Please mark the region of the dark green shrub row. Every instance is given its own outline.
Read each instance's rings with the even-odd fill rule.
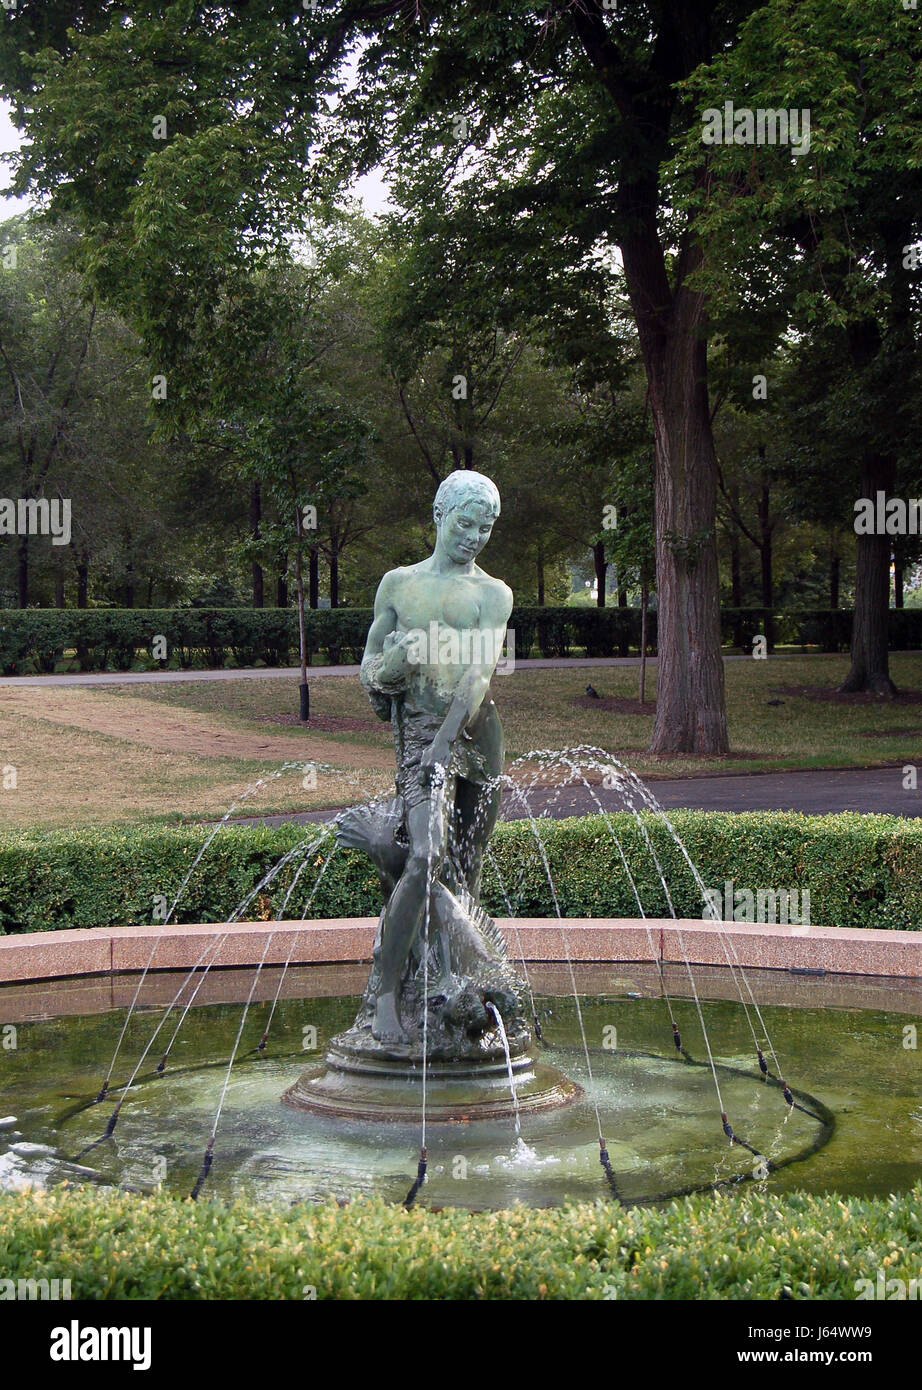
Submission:
[[[8,834],[0,838],[0,933],[151,923],[163,898],[169,905],[192,869],[172,921],[225,922],[265,873],[288,851],[323,834],[323,843],[311,852],[285,916],[298,919],[328,851],[323,827],[288,825],[274,828],[239,826],[220,829],[192,870],[208,832],[200,827],[111,828]],[[812,920],[818,924],[922,930],[922,821],[851,813],[811,818],[793,813],[711,813],[683,811],[670,816],[707,888],[721,890],[728,879],[740,889],[810,890]],[[571,917],[637,917],[638,905],[612,836],[621,841],[646,915],[669,915],[669,905],[641,830],[629,813],[539,823],[562,914]],[[525,821],[499,825],[491,848],[515,915],[554,917],[554,901],[532,831]],[[377,915],[380,906],[376,874],[363,855],[337,849],[313,899],[309,916],[319,918]],[[645,819],[678,916],[702,917],[702,893],[680,849],[660,820]],[[245,911],[246,919],[273,917],[304,857],[296,854]],[[503,894],[489,863],[484,876],[484,904],[495,915],[507,915]]]
[[[53,671],[67,650],[75,650],[81,670],[129,670],[137,657],[151,657],[157,636],[165,637],[167,659],[151,665],[178,664],[184,670],[200,663],[215,669],[227,665],[242,667],[262,662],[274,667],[298,660],[298,615],[293,609],[43,610],[3,610],[0,614],[0,666],[5,674]],[[308,616],[307,635],[310,657],[321,654],[326,664],[360,661],[371,616],[371,610],[316,610]]]
[[[854,612],[849,609],[830,610],[826,609],[771,610],[763,608],[741,609],[723,608],[721,612],[722,643],[744,649],[751,649],[753,638],[760,633],[766,636],[771,647],[778,644],[808,646],[819,646],[823,651],[832,653],[849,650]],[[914,650],[922,646],[922,609],[889,609],[888,614],[888,645],[891,650]]]
[[[0,1268],[6,1279],[70,1278],[73,1299],[252,1300],[322,1300],[815,1299],[855,1300],[887,1259],[884,1279],[919,1280],[922,1263],[922,1184],[912,1192],[883,1200],[786,1193],[783,1200],[756,1191],[686,1199],[661,1208],[623,1208],[600,1202],[539,1211],[520,1207],[494,1212],[407,1210],[377,1201],[270,1208],[244,1203],[184,1202],[168,1196],[57,1189],[47,1193],[0,1193]]]
[[[81,670],[128,670],[139,657],[150,660],[155,637],[166,638],[167,662],[187,670],[194,665],[244,667],[261,662],[274,667],[298,661],[298,618],[294,609],[6,610],[0,611],[0,668],[6,675],[51,672],[67,651],[75,651]],[[637,608],[549,607],[515,607],[511,619],[518,656],[564,657],[584,652],[591,657],[610,657],[640,650],[641,614]],[[723,644],[749,650],[754,636],[764,634],[773,644],[817,645],[831,653],[849,648],[852,618],[851,610],[726,609],[720,613]],[[372,616],[371,609],[312,610],[307,616],[308,655],[329,664],[359,662]],[[922,648],[922,608],[889,611],[889,645],[894,650]],[[648,649],[655,652],[657,629],[655,609],[648,613]]]

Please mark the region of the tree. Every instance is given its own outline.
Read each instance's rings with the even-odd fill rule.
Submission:
[[[69,263],[80,236],[72,223],[53,224],[33,214],[11,219],[0,231],[4,267],[0,272],[0,356],[5,404],[0,431],[0,470],[5,494],[15,499],[60,500],[69,510],[69,534],[66,545],[22,533],[15,543],[15,588],[19,607],[51,601],[63,607],[73,584],[78,608],[89,604],[91,588],[125,606],[132,606],[159,585],[164,596],[175,596],[194,513],[186,498],[178,506],[185,466],[181,451],[151,442],[149,372],[140,343],[112,310],[85,301],[81,280]]]
[[[176,289],[190,270],[187,249],[172,233],[177,205],[194,187],[217,237],[244,239],[260,227],[282,237],[308,189],[331,175],[344,179],[379,159],[388,143],[410,157],[442,144],[457,112],[477,113],[471,129],[493,133],[492,167],[507,166],[503,184],[482,188],[478,211],[504,232],[485,271],[502,273],[517,256],[523,233],[531,236],[526,268],[539,295],[561,267],[560,242],[572,267],[618,245],[646,369],[655,448],[661,691],[652,746],[657,751],[723,752],[727,747],[719,626],[715,520],[716,474],[707,394],[707,296],[689,279],[704,257],[695,217],[674,198],[667,178],[672,144],[698,117],[681,84],[698,66],[731,43],[747,4],[700,0],[653,7],[625,2],[614,11],[598,0],[535,7],[518,0],[487,8],[456,6],[425,14],[410,0],[356,5],[344,12],[302,11],[286,21],[268,0],[250,0],[244,25],[225,5],[174,5],[155,15],[135,6],[126,25],[123,5],[87,10],[87,31],[51,32],[53,50],[23,74],[22,59],[0,54],[5,82],[33,141],[21,165],[20,187],[30,179],[64,206],[80,207],[92,235],[89,260],[98,287],[132,283],[159,310],[158,332],[178,352],[188,325],[188,302]],[[172,247],[171,274],[137,286],[138,222]],[[315,136],[324,99],[337,89],[336,126],[323,169],[307,168],[306,143]],[[171,145],[155,150],[147,133],[159,113],[176,133]],[[357,81],[344,60],[357,48]],[[209,293],[195,312],[208,313]]]
[[[0,276],[0,361],[5,379],[8,409],[0,445],[8,460],[7,468],[15,480],[11,491],[17,500],[46,502],[56,491],[62,500],[68,495],[59,488],[63,443],[83,400],[84,371],[98,306],[84,303],[78,278],[61,274],[61,263],[68,247],[76,238],[75,232],[42,228],[18,217],[5,225],[6,236]],[[29,578],[32,543],[30,533],[21,530],[17,539],[17,605],[26,608],[30,600]]]
[[[778,247],[796,325],[803,333],[823,324],[838,333],[852,388],[862,401],[857,436],[861,466],[859,496],[892,491],[913,430],[913,384],[919,373],[914,329],[920,297],[911,249],[922,233],[922,176],[918,156],[918,127],[922,104],[918,80],[922,43],[917,16],[884,0],[843,7],[828,0],[805,0],[794,9],[783,0],[767,0],[744,25],[737,43],[695,76],[690,85],[704,107],[722,112],[726,97],[741,112],[795,113],[806,127],[806,145],[792,155],[791,146],[734,139],[711,146],[706,180],[700,180],[700,142],[686,141],[687,180],[710,251],[699,269],[698,284],[720,302],[751,296],[754,279]],[[894,693],[888,670],[887,615],[891,546],[886,534],[858,535],[851,668],[840,689]]]

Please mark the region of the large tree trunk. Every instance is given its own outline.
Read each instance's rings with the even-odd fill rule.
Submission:
[[[645,366],[655,441],[655,499],[659,661],[657,710],[651,752],[724,753],[728,750],[720,624],[716,536],[716,463],[708,403],[706,375],[707,318],[703,293],[687,289],[688,276],[701,266],[701,252],[690,229],[668,267],[662,224],[661,169],[671,160],[670,133],[677,83],[711,58],[713,6],[660,6],[649,70],[638,84],[630,61],[612,36],[603,7],[580,3],[564,10],[601,84],[621,115],[623,132],[616,200],[617,235]]]
[[[331,609],[338,608],[339,601],[338,553],[334,550],[330,553],[329,566],[330,602]]]
[[[80,552],[80,556],[76,566],[77,584],[76,605],[78,609],[86,609],[88,605],[88,554],[85,549]]]
[[[262,511],[261,506],[261,486],[258,480],[253,482],[250,495],[250,527],[251,537],[254,541],[259,538]],[[257,609],[264,608],[264,576],[262,567],[255,559],[252,563],[252,579],[253,607]]]
[[[733,528],[730,533],[729,542],[731,581],[731,607],[738,609],[742,607],[741,564],[741,555],[738,532]]]
[[[319,552],[315,545],[309,549],[309,608],[316,610],[319,605]]]
[[[651,68],[643,84],[635,85],[629,63],[609,31],[604,10],[596,4],[573,4],[565,12],[596,73],[623,118],[623,145],[617,189],[618,239],[645,366],[655,441],[655,498],[659,660],[657,709],[651,752],[725,753],[728,749],[720,623],[716,536],[716,466],[706,380],[707,318],[703,294],[687,288],[688,276],[701,266],[701,251],[689,234],[668,267],[662,232],[660,170],[671,159],[670,126],[675,100],[675,85],[713,55],[712,6],[663,6],[652,48]]]
[[[724,696],[724,673],[720,645],[719,581],[715,530],[717,471],[708,400],[706,366],[707,340],[703,297],[682,287],[673,298],[661,267],[659,245],[646,237],[641,243],[624,243],[624,262],[644,353],[655,442],[655,504],[658,611],[658,675],[656,716],[650,751],[660,753],[722,754],[729,749]],[[701,257],[689,252],[687,270],[694,269]],[[657,300],[665,311],[656,313]]]
[[[17,600],[19,608],[23,609],[28,607],[29,595],[29,535],[21,535],[17,549]]]
[[[773,526],[770,516],[770,486],[763,477],[757,509],[760,532],[761,589],[762,607],[772,609],[774,604],[773,585],[773,552],[772,548]],[[764,457],[764,445],[759,445],[760,454]]]
[[[603,541],[597,541],[593,547],[593,557],[597,588],[597,607],[605,607],[605,592],[608,563],[605,556],[605,547]]]
[[[904,564],[900,548],[897,544],[893,549],[894,607],[901,610],[904,606]]]
[[[279,571],[277,581],[276,598],[277,608],[287,608],[289,603],[288,586],[286,577],[288,560],[287,553],[283,551],[279,553],[278,561]]]
[[[855,602],[852,634],[850,671],[838,689],[842,692],[865,691],[888,697],[897,693],[889,674],[888,628],[891,540],[888,535],[857,535]],[[878,490],[892,491],[895,469],[892,458],[866,451],[862,467],[861,496],[875,499]]]

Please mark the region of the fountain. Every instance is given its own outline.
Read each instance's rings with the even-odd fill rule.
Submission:
[[[472,1205],[596,1196],[603,1185],[619,1201],[646,1201],[741,1181],[774,1180],[827,1145],[835,1123],[824,1103],[789,1084],[732,939],[714,924],[726,956],[725,984],[747,1022],[753,1045],[740,1055],[725,1003],[711,1007],[710,1031],[678,920],[674,925],[683,964],[667,971],[655,942],[631,860],[601,802],[595,802],[647,933],[650,965],[617,989],[618,1045],[594,1041],[609,1030],[571,957],[567,925],[528,790],[545,775],[594,795],[590,773],[619,789],[673,919],[677,916],[654,834],[665,833],[703,894],[698,872],[655,798],[633,773],[599,748],[534,751],[506,770],[503,734],[489,687],[503,648],[513,595],[476,564],[499,512],[499,495],[490,478],[459,470],[442,483],[435,498],[436,545],[428,559],[384,575],[360,673],[375,712],[394,727],[397,781],[392,795],[364,801],[336,817],[332,852],[327,829],[314,826],[261,877],[228,920],[239,921],[259,893],[291,873],[275,921],[287,921],[289,902],[308,864],[320,865],[300,913],[304,921],[337,846],[363,852],[375,867],[383,899],[369,972],[357,1015],[347,1023],[352,981],[321,1011],[326,1049],[292,1084],[291,999],[281,999],[297,934],[282,965],[266,965],[276,928],[267,931],[258,962],[233,995],[244,1007],[220,1041],[228,1060],[217,1063],[181,1031],[219,957],[229,923],[219,924],[174,992],[170,978],[155,990],[164,1009],[146,1043],[141,998],[166,922],[128,1003],[100,1090],[87,1094],[87,1070],[108,1047],[107,1032],[81,1034],[80,1059],[64,1093],[76,1101],[48,1128],[49,1101],[32,1108],[27,1073],[17,1081],[17,1109],[28,1117],[29,1137],[0,1155],[0,1185],[38,1167],[44,1180],[131,1181],[133,1155],[153,1143],[177,1190],[189,1191],[195,1148],[209,1135],[192,1194],[198,1196],[211,1172],[221,1131],[220,1192],[298,1198],[365,1191],[406,1192],[405,1158],[412,1135],[419,1134],[419,1163],[406,1205],[420,1194],[431,1152],[435,1174],[466,1178],[453,1189]],[[521,886],[505,882],[489,846],[506,790],[526,816],[534,860],[549,892],[566,963],[543,990],[511,963],[503,933],[481,903],[483,874],[491,873],[515,933]],[[812,1040],[786,1035],[787,1062],[800,1068],[812,1053]],[[123,1084],[110,1087],[120,1050],[137,1045],[137,1060]],[[119,1094],[103,1134],[90,1139],[94,1106]],[[247,1019],[262,1008],[259,1042],[248,1050],[244,1040]],[[217,830],[215,826],[176,894],[169,916]],[[67,1160],[58,1155],[59,1128],[70,1130]],[[274,1022],[277,1052],[265,1051]]]
[[[424,1122],[499,1117],[566,1104],[580,1093],[580,1086],[534,1058],[534,1044],[525,1016],[525,985],[508,961],[504,938],[479,903],[483,860],[500,808],[505,741],[489,686],[504,645],[513,596],[506,585],[485,573],[475,561],[489,538],[501,504],[495,484],[481,473],[460,469],[440,485],[433,505],[437,536],[433,555],[419,563],[387,573],[380,584],[361,669],[361,680],[378,715],[393,725],[397,763],[396,794],[384,804],[359,806],[337,818],[337,841],[367,854],[377,869],[384,898],[370,977],[354,1026],[330,1042],[323,1071],[305,1073],[284,1097],[293,1106],[338,1116],[400,1120],[421,1110]]]

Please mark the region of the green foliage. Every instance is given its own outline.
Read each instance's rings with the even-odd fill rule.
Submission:
[[[189,609],[6,610],[0,616],[0,665],[6,674],[53,671],[66,650],[75,649],[82,670],[129,670],[137,657],[148,653],[157,634],[166,637],[168,655],[175,655],[183,670],[192,667],[198,657],[211,667],[248,666],[260,661],[272,666],[287,665],[290,653],[298,648],[297,613],[291,609]],[[328,664],[360,660],[371,615],[369,610],[317,610],[307,615],[308,654],[322,653]]]
[[[0,610],[0,669],[7,675],[53,672],[67,652],[74,651],[82,671],[126,671],[147,658],[156,634],[166,637],[168,660],[184,669],[203,664],[212,669],[255,665],[284,666],[298,649],[297,612],[292,609],[189,609]],[[637,608],[564,606],[527,607],[514,607],[509,624],[516,634],[516,657],[568,658],[575,650],[600,659],[639,650],[642,613]],[[821,647],[825,652],[847,649],[851,631],[851,610],[809,610],[722,609],[722,642],[750,651],[753,636],[773,632],[774,643]],[[317,609],[305,613],[308,660],[320,657],[325,665],[359,662],[372,616],[371,609]],[[914,607],[889,610],[890,648],[896,651],[922,648],[922,610]],[[648,649],[656,650],[656,612],[648,614]]]
[[[912,1191],[883,1200],[785,1193],[783,1203],[766,1191],[691,1198],[660,1208],[623,1209],[600,1201],[547,1210],[513,1209],[493,1212],[406,1210],[374,1200],[279,1209],[242,1202],[181,1201],[163,1194],[140,1197],[116,1192],[54,1190],[0,1195],[0,1265],[6,1278],[70,1278],[74,1299],[255,1300],[462,1299],[466,1300],[601,1299],[855,1299],[860,1278],[876,1279],[878,1265],[889,1279],[918,1280],[922,1257],[922,1185]]]
[[[720,888],[730,878],[740,887],[810,890],[812,920],[823,925],[922,930],[922,823],[901,818],[847,813],[819,818],[790,813],[713,814],[678,810],[669,817],[707,888]],[[152,923],[158,895],[172,902],[209,834],[207,827],[147,827],[130,830],[104,829],[12,834],[0,838],[0,932],[33,931]],[[621,843],[646,915],[667,917],[670,908],[642,830],[630,812],[557,821],[543,818],[538,826],[563,917],[636,917],[637,901],[613,837]],[[182,893],[172,920],[179,922],[224,922],[285,853],[302,843],[307,850],[323,827],[285,825],[274,828],[229,825],[215,834]],[[533,829],[524,821],[499,825],[491,849],[506,895],[489,865],[484,876],[484,905],[493,915],[507,915],[506,897],[517,916],[554,917],[555,906]],[[310,907],[315,919],[377,915],[380,905],[378,878],[365,856],[339,849],[332,858]],[[677,916],[699,918],[703,907],[700,886],[664,822],[646,813],[642,820],[663,870]],[[272,917],[303,860],[295,854],[244,913],[248,919]],[[322,842],[312,853],[287,910],[287,920],[297,920],[329,848]]]

